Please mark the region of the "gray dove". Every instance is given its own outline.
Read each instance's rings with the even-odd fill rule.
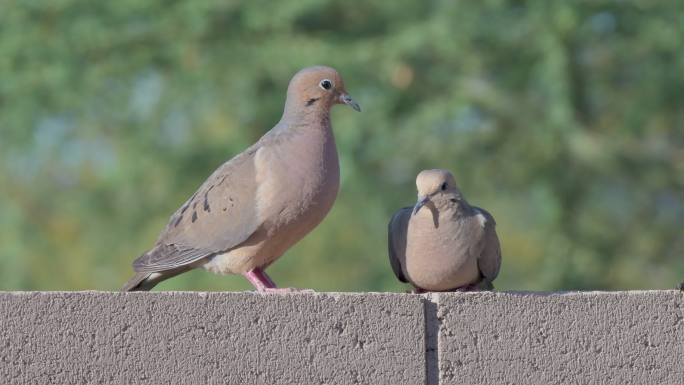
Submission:
[[[240,274],[247,278],[258,291],[275,291],[279,290],[264,270],[287,250],[306,235],[322,221],[332,207],[339,189],[339,161],[334,137],[330,122],[330,108],[336,104],[345,104],[360,112],[360,107],[347,93],[342,79],[336,70],[330,67],[316,66],[301,70],[290,80],[283,114],[279,122],[253,145],[220,166],[172,216],[153,248],[132,262],[136,274],[123,286],[122,291],[136,291],[149,290],[161,281],[198,267],[220,274]]]
[[[393,215],[388,226],[388,246],[390,263],[395,274],[400,281],[410,283],[420,292],[428,291],[472,290],[477,289],[493,289],[492,281],[497,277],[501,262],[501,251],[493,217],[485,210],[471,205],[466,201],[456,184],[453,176],[448,170],[435,169],[422,171],[417,177],[418,201],[414,207],[402,208]]]

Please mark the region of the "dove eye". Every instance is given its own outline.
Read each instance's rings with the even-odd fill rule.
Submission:
[[[330,90],[332,87],[332,83],[330,80],[326,79],[322,80],[319,85],[319,86],[325,90]]]
[[[447,189],[448,185],[445,181],[441,186],[442,187],[440,187],[442,191],[445,191]]]

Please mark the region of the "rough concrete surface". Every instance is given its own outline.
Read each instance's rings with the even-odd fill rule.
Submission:
[[[310,294],[264,295],[252,293],[167,293],[37,292],[33,293],[0,293],[0,383],[5,384],[376,384],[425,384],[424,300],[421,296],[392,294]]]
[[[264,295],[253,293],[108,293],[102,292],[0,293],[0,384],[341,384],[460,384],[659,384],[684,384],[684,291],[654,291],[644,292],[525,293],[460,293],[415,295],[399,294],[335,294],[297,293],[285,295]]]
[[[438,315],[440,331],[438,340],[440,384],[599,384],[684,385],[684,291],[644,291],[633,292],[533,293],[480,293],[438,294]]]

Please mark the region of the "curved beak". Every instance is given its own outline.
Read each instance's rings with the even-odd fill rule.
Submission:
[[[361,108],[358,103],[357,103],[353,100],[351,96],[345,93],[341,93],[339,98],[340,102],[349,106],[355,110],[359,112],[361,111]]]
[[[413,215],[416,215],[419,210],[428,202],[430,201],[430,197],[428,196],[420,196],[417,202],[414,207],[413,211]]]

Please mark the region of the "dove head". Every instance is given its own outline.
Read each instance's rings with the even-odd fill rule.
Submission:
[[[356,111],[360,111],[360,107],[351,97],[346,91],[343,80],[336,70],[330,67],[322,66],[315,66],[303,69],[296,73],[289,83],[285,111],[285,115],[302,116],[311,115],[312,112],[328,111],[335,104],[344,104],[348,105]]]
[[[416,184],[418,192],[418,200],[413,210],[414,215],[426,204],[431,203],[438,209],[457,204],[463,201],[461,193],[456,184],[454,177],[448,170],[438,169],[426,170],[419,173],[416,179]]]

